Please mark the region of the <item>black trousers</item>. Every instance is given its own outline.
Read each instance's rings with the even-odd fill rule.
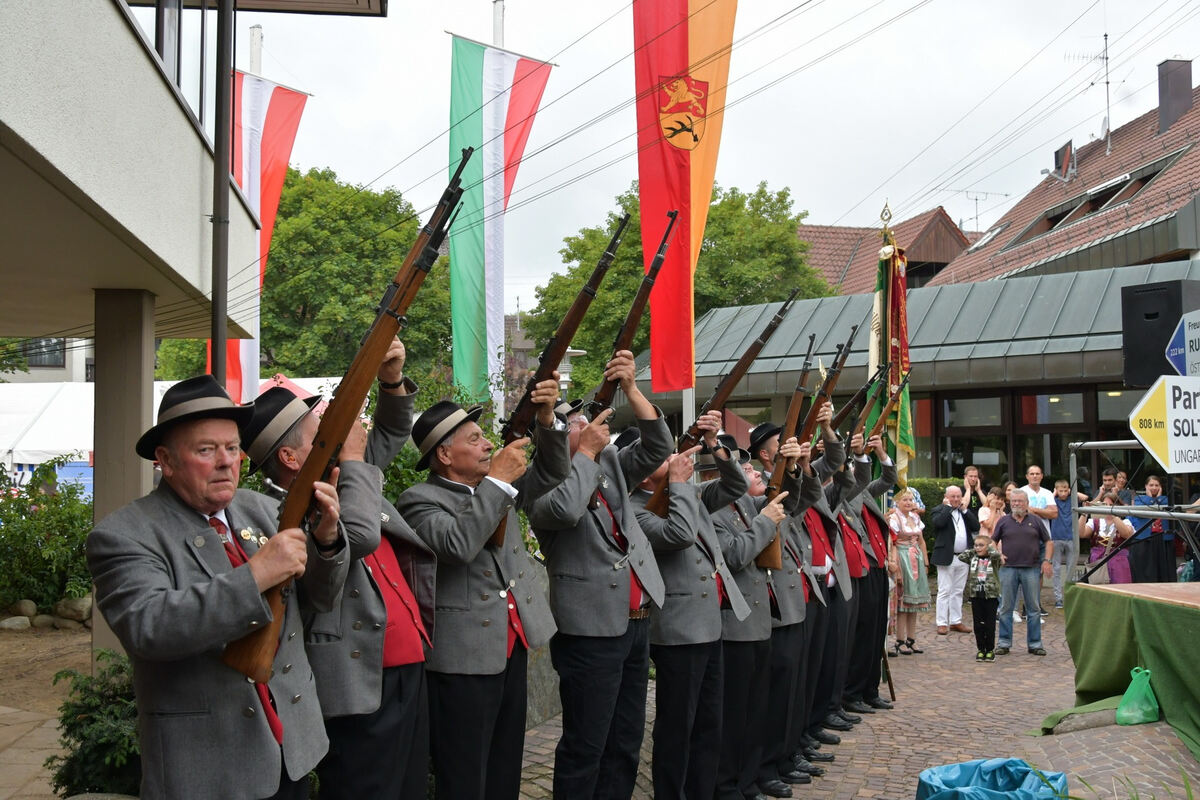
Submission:
[[[712,642],[686,645],[650,645],[650,653],[656,668],[656,716],[653,730],[652,777],[655,800],[683,800],[687,798],[710,798],[714,795],[721,744],[723,689],[723,653],[721,640]]]
[[[387,798],[423,797],[426,790],[429,759],[428,697],[424,662],[383,669],[380,707],[374,713],[327,718],[325,725],[330,742],[328,753],[317,767],[321,800],[355,800],[366,797]]]
[[[1131,577],[1133,582],[1176,582],[1177,578],[1175,570],[1174,540],[1165,540],[1163,536],[1151,534],[1148,538],[1135,540],[1128,546]]]
[[[973,630],[976,639],[977,651],[985,653],[992,652],[995,647],[997,620],[997,612],[999,604],[999,598],[988,598],[978,595],[971,598]]]
[[[438,800],[517,800],[520,789],[526,710],[526,679],[527,651],[518,641],[503,672],[493,675],[473,675],[428,671],[431,748]]]
[[[861,586],[867,578],[851,578],[852,589],[851,598],[843,602],[844,618],[838,619],[839,653],[835,668],[833,683],[830,693],[829,709],[831,712],[840,710],[844,701],[844,695],[849,673],[849,666],[853,651],[854,636],[856,632],[861,596]]]
[[[715,796],[718,800],[740,800],[757,794],[756,780],[762,759],[766,734],[765,725],[768,710],[771,639],[751,642],[723,641],[724,683],[721,750],[717,776],[717,788]]]
[[[292,780],[288,775],[285,763],[281,767],[281,774],[279,787],[275,793],[265,800],[308,800],[310,785],[308,774],[298,780]]]
[[[888,580],[886,568],[871,567],[866,577],[855,583],[855,591],[858,598],[858,613],[851,646],[852,650],[843,701],[856,700],[860,701],[878,698],[881,678],[881,666],[886,636],[888,600]]]
[[[794,725],[797,712],[797,680],[800,666],[804,658],[803,645],[803,622],[792,625],[777,627],[772,630],[768,660],[768,702],[765,718],[762,756],[756,778],[761,781],[779,780],[779,764],[791,756],[786,747],[789,729]]]
[[[825,653],[830,625],[830,618],[828,606],[830,591],[827,587],[821,586],[819,591],[824,603],[817,599],[815,593],[807,605],[805,625],[808,629],[808,640],[801,676],[802,698],[801,712],[797,718],[797,740],[804,734],[820,728],[820,722],[824,715],[817,716],[818,710],[817,694],[818,690],[818,681],[825,658]]]
[[[553,786],[555,798],[598,798],[628,800],[634,789],[644,730],[649,660],[649,619],[629,621],[627,631],[619,637],[589,637],[557,633],[550,641],[551,660],[559,676],[559,692],[563,709],[561,738],[556,748]]]
[[[816,683],[809,718],[809,730],[819,729],[824,718],[840,707],[840,695],[835,698],[835,691],[838,685],[838,672],[847,639],[851,611],[849,602],[843,599],[840,590],[835,586],[826,589],[828,605],[828,623],[825,631],[824,648],[819,665],[815,672],[810,672],[809,680]]]

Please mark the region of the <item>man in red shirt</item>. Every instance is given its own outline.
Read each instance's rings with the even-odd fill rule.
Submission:
[[[339,605],[330,611],[305,618],[305,646],[315,679],[330,743],[329,752],[317,767],[321,798],[424,797],[429,752],[425,657],[432,636],[436,558],[382,495],[382,468],[391,462],[410,435],[416,385],[403,376],[404,346],[395,338],[377,373],[380,386],[371,433],[356,425],[340,451],[338,484],[345,510],[343,518],[352,560]],[[256,399],[254,416],[246,430],[245,445],[252,472],[261,469],[264,475],[283,490],[289,488],[306,461],[320,419],[311,411],[321,397],[302,400],[283,387],[273,387]]]

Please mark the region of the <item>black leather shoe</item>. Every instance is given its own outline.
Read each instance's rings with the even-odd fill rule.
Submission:
[[[841,731],[850,731],[853,727],[851,723],[842,719],[835,714],[830,714],[821,722],[821,726],[826,729]]]
[[[808,773],[797,770],[781,774],[781,780],[787,784],[798,785],[811,784],[812,778]]]
[[[801,740],[801,745],[802,749],[808,749],[819,750],[822,743],[813,738],[812,736],[807,733],[803,733]]]
[[[762,781],[760,780],[757,785],[762,793],[777,798],[790,798],[794,795],[791,789],[787,784],[780,780],[774,780]]]
[[[875,713],[875,709],[860,700],[851,700],[843,704],[843,715],[845,716],[847,712],[853,712],[857,714],[871,714]]]
[[[839,710],[832,715],[854,725],[858,724],[862,722],[862,717],[854,714],[849,713],[843,710]]]
[[[753,795],[748,798],[748,800],[767,800],[768,796],[760,792]]]
[[[824,775],[826,771],[823,767],[818,766],[805,759],[801,753],[793,757],[793,765],[797,771],[804,772],[815,777]]]
[[[887,710],[892,710],[895,706],[889,701],[877,696],[877,697],[866,699],[865,703],[874,709]]]
[[[802,753],[808,761],[816,763],[829,763],[835,761],[835,756],[832,754],[823,753],[813,750],[806,750]]]
[[[819,729],[810,735],[820,744],[836,745],[841,743],[840,737],[825,730]]]

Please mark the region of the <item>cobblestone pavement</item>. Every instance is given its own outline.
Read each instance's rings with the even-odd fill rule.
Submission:
[[[51,800],[55,797],[50,786],[48,773],[41,766],[49,756],[59,752],[57,740],[57,720],[44,714],[0,706],[0,799],[17,798],[24,800]]]
[[[1025,623],[1014,625],[1014,653],[998,657],[994,664],[976,663],[973,634],[936,635],[932,615],[922,615],[921,654],[889,658],[896,687],[896,709],[865,716],[863,723],[842,736],[842,745],[822,748],[837,755],[826,774],[809,785],[794,787],[794,797],[824,800],[863,798],[894,800],[914,797],[920,771],[931,766],[989,757],[1019,757],[1042,769],[1067,773],[1072,796],[1087,798],[1130,798],[1134,794],[1120,782],[1129,781],[1143,799],[1185,798],[1182,775],[1186,773],[1193,789],[1200,786],[1200,767],[1166,722],[1130,727],[1110,725],[1047,737],[1030,736],[1048,714],[1073,706],[1073,666],[1064,636],[1062,609],[1043,621],[1044,658],[1027,654],[1024,644]],[[554,746],[561,726],[558,717],[529,732],[526,741],[523,798],[550,798]],[[652,798],[649,777],[651,701],[635,798]]]

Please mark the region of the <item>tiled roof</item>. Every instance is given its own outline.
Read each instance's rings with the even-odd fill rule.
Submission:
[[[808,264],[820,272],[830,286],[843,295],[873,291],[879,249],[882,244],[880,227],[858,227],[802,224],[798,229],[798,238],[809,243]],[[942,207],[938,206],[894,225],[893,230],[897,243],[908,251],[910,260],[914,257],[913,251],[937,224],[948,225],[962,240],[962,246],[966,247],[969,240],[956,226]]]
[[[1111,153],[1106,155],[1106,141],[1098,140],[1077,148],[1077,175],[1066,184],[1048,175],[991,228],[1005,227],[977,250],[964,252],[932,280],[931,284],[960,283],[1021,274],[1040,274],[1067,269],[1062,263],[1050,264],[1066,256],[1072,261],[1070,268],[1085,269],[1151,262],[1189,250],[1186,237],[1168,236],[1148,247],[1127,248],[1122,236],[1170,220],[1200,192],[1200,149],[1192,147],[1200,135],[1200,88],[1193,89],[1193,106],[1160,136],[1157,107],[1111,132]],[[1179,157],[1129,200],[1095,212],[1016,245],[1012,242],[1047,212],[1115,179],[1173,154]],[[1149,237],[1141,235],[1138,244]]]

